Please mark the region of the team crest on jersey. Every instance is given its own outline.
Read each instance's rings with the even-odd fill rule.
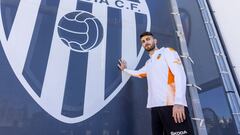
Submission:
[[[52,1],[44,0],[36,0],[33,2],[23,0],[19,1],[18,5],[9,5],[6,0],[1,2],[0,29],[0,40],[5,53],[10,64],[16,76],[25,89],[29,94],[45,111],[58,120],[67,123],[76,123],[88,119],[98,112],[112,100],[120,91],[126,83],[129,77],[121,72],[117,67],[118,59],[123,58],[128,62],[128,67],[135,69],[144,51],[139,42],[138,35],[144,31],[149,31],[151,22],[150,15],[146,0],[69,0]],[[12,6],[16,6],[18,11],[12,10]]]

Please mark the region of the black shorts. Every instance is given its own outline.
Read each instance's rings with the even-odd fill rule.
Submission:
[[[152,131],[153,135],[194,135],[193,127],[192,126],[191,119],[189,115],[189,112],[187,107],[185,107],[185,111],[186,119],[181,123],[175,123],[174,119],[172,116],[172,110],[173,106],[166,106],[162,107],[157,107],[151,108],[152,129]]]

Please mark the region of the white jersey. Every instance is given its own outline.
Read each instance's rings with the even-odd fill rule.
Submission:
[[[141,69],[137,70],[134,70],[124,69],[124,71],[133,76],[141,78],[147,77],[148,87],[148,95],[147,108],[172,105],[177,104],[187,106],[186,99],[186,77],[184,69],[180,58],[178,54],[174,49],[170,48],[162,48],[160,49],[155,51],[154,53]]]

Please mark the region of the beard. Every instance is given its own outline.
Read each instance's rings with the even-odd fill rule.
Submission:
[[[153,45],[147,45],[147,47],[143,48],[148,52],[149,52],[155,49],[156,48],[155,44],[151,44]]]

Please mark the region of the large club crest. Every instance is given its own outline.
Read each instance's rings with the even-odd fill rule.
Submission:
[[[143,53],[143,49],[138,42],[138,36],[141,32],[149,30],[151,22],[149,10],[145,0],[106,0],[102,1],[80,0],[62,0],[54,2],[52,0],[49,4],[55,4],[58,8],[47,11],[41,11],[45,9],[40,7],[40,5],[48,5],[48,1],[35,0],[34,3],[27,1],[20,1],[10,29],[6,29],[7,25],[7,18],[5,13],[3,4],[1,5],[0,28],[0,38],[4,51],[13,70],[18,79],[33,99],[47,112],[56,119],[66,123],[75,123],[80,122],[94,115],[110,102],[120,91],[126,83],[129,78],[126,74],[120,72],[117,68],[117,60],[122,57],[128,61],[128,67],[134,69],[137,65]]]

